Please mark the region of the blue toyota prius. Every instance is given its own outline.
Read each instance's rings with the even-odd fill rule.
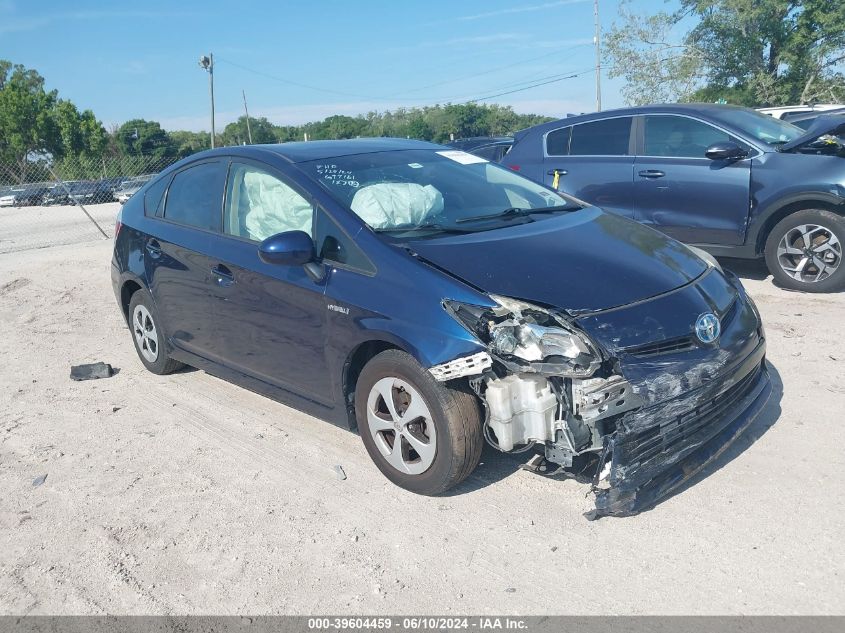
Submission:
[[[166,374],[187,363],[358,432],[375,465],[395,484],[421,494],[440,494],[466,478],[478,464],[484,442],[503,452],[533,451],[532,465],[547,472],[543,461],[594,473],[595,516],[634,514],[679,485],[722,450],[754,419],[769,397],[764,331],[756,308],[738,280],[708,256],[650,229],[583,203],[474,155],[428,143],[393,138],[220,148],[191,156],[156,176],[125,204],[117,221],[112,272],[114,290],[142,363],[153,373]]]

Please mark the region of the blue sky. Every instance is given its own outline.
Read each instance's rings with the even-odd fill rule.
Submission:
[[[334,0],[255,2],[240,0],[111,2],[40,0],[0,0],[0,57],[38,70],[61,96],[93,111],[108,126],[133,118],[157,119],[167,129],[209,130],[207,75],[196,64],[201,53],[214,52],[218,130],[243,113],[241,90],[246,91],[251,116],[265,116],[276,124],[299,124],[337,113],[353,115],[370,111],[476,99],[510,91],[565,74],[584,73],[577,77],[485,100],[511,105],[519,112],[561,115],[594,109],[593,0],[359,0],[355,2]],[[619,81],[602,80],[604,108],[624,105],[618,93]],[[609,28],[618,13],[618,0],[599,0],[603,28]],[[634,0],[632,7],[640,13],[674,6],[661,0]]]

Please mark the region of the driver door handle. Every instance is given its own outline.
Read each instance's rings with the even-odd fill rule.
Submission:
[[[665,172],[658,170],[651,169],[647,170],[644,170],[637,172],[640,177],[653,179],[660,178],[665,176]]]
[[[564,169],[558,169],[554,170],[551,170],[547,171],[547,175],[553,176],[556,174],[560,175],[558,176],[563,176],[568,174],[568,171]]]

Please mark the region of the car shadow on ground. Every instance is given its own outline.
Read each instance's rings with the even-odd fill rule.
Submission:
[[[718,260],[723,268],[732,272],[738,277],[742,279],[765,280],[771,276],[763,258],[757,259],[747,259],[719,258]]]
[[[728,464],[750,447],[772,427],[780,419],[783,390],[783,383],[777,370],[769,361],[768,366],[772,385],[772,389],[768,402],[748,428],[716,458],[691,478],[654,504],[642,509],[641,512],[647,512],[666,501],[683,492]],[[448,497],[470,493],[495,483],[513,474],[535,454],[540,451],[530,451],[517,455],[499,452],[485,443],[480,466],[462,483],[442,495]],[[583,483],[585,493],[589,490],[588,486],[594,472],[594,463],[581,474],[559,473],[552,475],[535,475],[560,480],[575,478]]]

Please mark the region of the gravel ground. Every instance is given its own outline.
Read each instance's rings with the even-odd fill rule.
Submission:
[[[845,468],[845,332],[845,295],[811,296],[782,291],[755,265],[736,266],[765,317],[775,390],[769,405],[749,432],[684,490],[637,517],[586,522],[581,514],[592,506],[583,485],[547,479],[518,469],[521,460],[486,450],[478,470],[448,497],[418,497],[390,485],[370,462],[357,436],[196,370],[159,378],[142,370],[115,302],[109,280],[110,245],[75,207],[46,209],[0,210],[0,393],[4,394],[0,414],[0,613],[13,614],[259,614],[363,613],[666,614],[845,614],[845,491],[841,474]],[[70,364],[107,361],[121,370],[111,379],[76,383],[69,380]],[[116,204],[90,209],[111,233]],[[342,465],[348,479],[340,480],[332,467]]]

